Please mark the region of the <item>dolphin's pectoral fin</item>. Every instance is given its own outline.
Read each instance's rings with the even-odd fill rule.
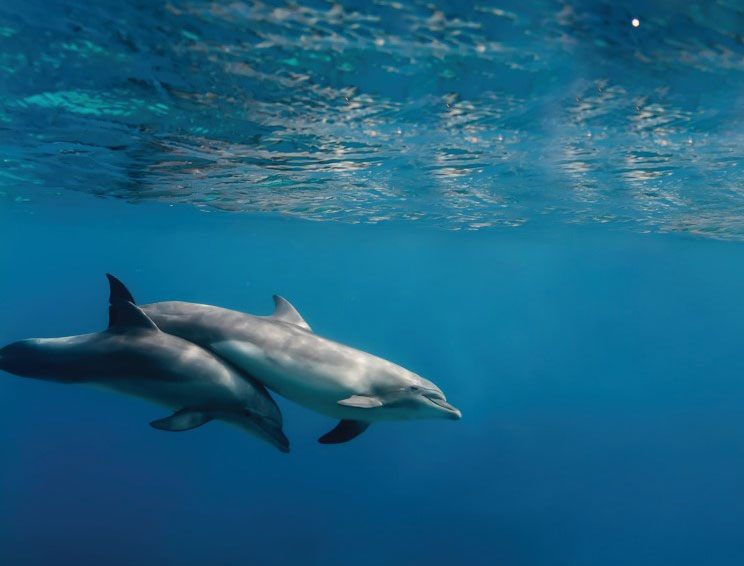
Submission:
[[[381,407],[383,404],[379,397],[359,395],[352,395],[351,397],[338,401],[337,404],[350,407],[361,408],[370,408]]]
[[[312,332],[312,330],[293,306],[285,299],[278,295],[274,295],[273,298],[275,305],[275,309],[271,317],[299,326],[304,329]]]
[[[153,421],[149,424],[153,427],[162,430],[178,432],[192,429],[203,425],[212,420],[212,417],[203,412],[190,409],[181,409],[169,417]]]
[[[363,433],[369,426],[369,422],[350,420],[341,420],[335,428],[318,439],[318,442],[324,444],[336,444],[348,442]]]

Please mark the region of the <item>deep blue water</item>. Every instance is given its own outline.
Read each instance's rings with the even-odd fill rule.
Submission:
[[[5,2],[0,8],[0,346],[20,338],[91,333],[107,325],[107,271],[123,279],[140,302],[181,299],[268,315],[274,292],[289,299],[317,333],[393,360],[436,382],[463,414],[462,421],[383,422],[348,444],[326,447],[316,442],[335,422],[278,397],[292,451],[287,455],[219,422],[177,435],[156,431],[147,424],[166,415],[155,405],[93,389],[0,375],[0,565],[65,564],[145,565],[266,564],[741,565],[744,561],[744,361],[740,342],[744,333],[744,175],[741,169],[744,94],[744,6],[732,0],[685,5],[667,1],[506,3],[404,2],[201,3],[175,2]]]

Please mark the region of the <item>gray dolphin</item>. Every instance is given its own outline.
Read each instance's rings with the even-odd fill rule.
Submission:
[[[316,335],[289,302],[275,294],[275,312],[270,316],[257,316],[207,305],[172,301],[141,305],[142,310],[164,331],[188,340],[212,351],[248,373],[274,391],[306,407],[341,420],[334,429],[320,438],[319,442],[327,444],[346,442],[364,432],[371,422],[385,420],[443,418],[460,419],[460,411],[447,402],[441,390],[431,382],[396,364],[367,353]],[[108,274],[111,287],[111,301],[134,301],[132,295],[118,279]]]
[[[289,452],[289,443],[282,431],[282,417],[279,409],[264,387],[200,346],[161,331],[141,309],[129,302],[121,301],[110,305],[110,327],[104,332],[60,338],[32,339],[11,343],[0,350],[0,369],[15,375],[63,383],[94,384],[119,392],[136,396],[176,410],[171,416],[149,423],[155,428],[171,431],[184,431],[200,426],[213,419],[223,420],[257,436],[285,452]]]

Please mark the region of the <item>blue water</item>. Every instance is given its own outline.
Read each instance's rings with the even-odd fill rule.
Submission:
[[[155,405],[97,390],[0,375],[0,565],[66,564],[145,565],[266,564],[741,565],[744,561],[744,360],[740,350],[744,327],[744,174],[741,163],[744,125],[744,4],[731,0],[684,5],[669,1],[599,2],[359,2],[43,2],[0,3],[0,346],[17,339],[94,332],[107,325],[107,271],[123,279],[140,302],[181,299],[268,315],[274,292],[289,298],[317,333],[395,361],[437,383],[463,414],[463,420],[379,423],[347,445],[323,446],[315,441],[335,423],[279,397],[292,452],[288,455],[218,422],[178,435],[154,430],[147,423],[167,415]]]

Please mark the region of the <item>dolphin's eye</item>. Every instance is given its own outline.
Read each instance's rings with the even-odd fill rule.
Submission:
[[[415,386],[410,386],[410,390],[415,392],[419,390],[419,387]]]

